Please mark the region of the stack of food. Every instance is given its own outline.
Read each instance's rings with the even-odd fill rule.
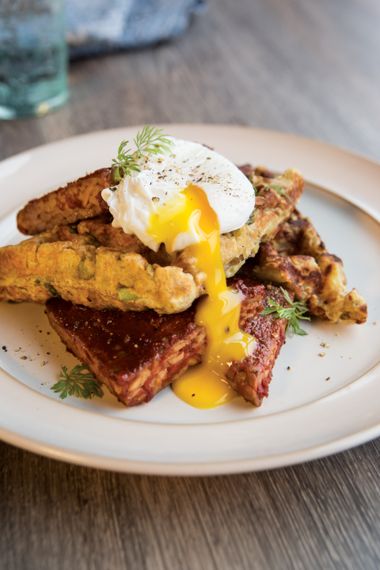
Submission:
[[[166,136],[158,128],[146,127],[136,135],[132,149],[123,141],[111,166],[92,173],[29,203],[17,215],[19,231],[34,236],[18,244],[0,248],[0,300],[45,302],[50,322],[68,348],[120,401],[129,406],[144,403],[171,383],[177,396],[196,407],[212,407],[226,402],[239,394],[257,407],[267,394],[273,367],[289,326],[296,334],[305,334],[298,320],[316,317],[331,321],[366,322],[367,304],[355,290],[346,293],[346,281],[341,260],[328,252],[311,222],[297,211],[296,206],[304,187],[302,176],[293,169],[277,176],[264,168],[245,165],[238,168],[224,157],[203,145]]]

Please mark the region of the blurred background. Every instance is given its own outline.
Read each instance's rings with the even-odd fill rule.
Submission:
[[[0,122],[0,154],[1,158],[42,143],[89,131],[145,123],[188,122],[237,123],[297,133],[327,141],[380,159],[380,59],[380,3],[376,0],[233,0],[65,0],[66,35],[69,45],[69,101],[56,111],[43,117]],[[21,0],[1,0],[17,8]]]
[[[0,120],[0,160],[29,148],[79,134],[116,127],[158,123],[220,123],[246,125],[288,132],[325,141],[380,160],[380,0],[0,0],[0,106],[9,120]],[[106,569],[111,568],[233,570],[379,569],[379,440],[338,455],[310,463],[267,472],[208,478],[164,478],[111,473],[61,463],[0,443],[0,568],[5,570]],[[13,106],[20,104],[21,114],[28,114],[24,98],[31,82],[34,116],[11,119]],[[66,55],[69,59],[67,83],[65,77]],[[12,191],[3,182],[0,193]]]

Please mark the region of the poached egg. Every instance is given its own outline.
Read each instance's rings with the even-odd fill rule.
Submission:
[[[156,252],[162,242],[169,253],[189,246],[198,270],[206,275],[205,286],[207,295],[197,303],[196,322],[205,328],[207,335],[207,347],[203,362],[174,381],[172,389],[178,397],[194,407],[209,408],[224,404],[236,396],[225,378],[232,361],[240,360],[251,354],[255,348],[255,338],[240,330],[239,323],[242,294],[228,287],[223,265],[220,247],[220,234],[238,229],[246,223],[254,207],[254,191],[250,182],[236,166],[226,158],[202,145],[188,141],[173,139],[173,145],[170,154],[163,156],[154,155],[144,159],[140,172],[124,177],[115,189],[104,189],[102,194],[114,218],[113,225],[122,228],[127,234],[134,234],[147,246]]]
[[[157,252],[160,244],[149,230],[151,216],[158,213],[164,204],[172,203],[189,184],[199,185],[205,193],[211,208],[216,212],[221,234],[241,228],[246,223],[255,205],[255,195],[252,185],[245,175],[228,159],[216,152],[198,143],[174,138],[170,138],[172,144],[170,154],[152,154],[142,160],[140,171],[124,177],[118,185],[102,191],[102,197],[107,203],[113,218],[113,226],[122,228],[125,233],[136,235],[144,245]],[[172,245],[172,251],[180,250],[199,241],[199,237],[191,224],[185,232],[178,233]]]

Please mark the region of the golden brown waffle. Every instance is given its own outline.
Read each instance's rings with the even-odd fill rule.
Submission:
[[[259,252],[255,259],[253,270],[253,275],[261,281],[268,281],[282,285],[288,290],[294,292],[296,298],[307,302],[308,307],[311,314],[320,318],[334,322],[342,321],[364,323],[367,317],[367,304],[355,289],[347,292],[346,286],[347,280],[344,272],[342,260],[338,257],[328,252],[318,233],[309,219],[301,215],[298,211],[294,211],[288,220],[281,225],[274,239],[261,245]]]
[[[172,313],[184,310],[190,306],[195,299],[204,293],[204,275],[197,270],[195,261],[188,248],[171,257],[161,250],[156,254],[147,250],[136,237],[125,235],[121,230],[113,228],[106,220],[100,218],[80,222],[75,225],[55,227],[17,245],[0,248],[0,300],[44,302],[55,294],[72,302],[95,308],[118,308],[124,310],[141,310],[151,308],[161,313]],[[247,174],[255,186],[257,206],[247,224],[237,231],[221,236],[221,252],[227,276],[233,276],[248,257],[255,255],[261,242],[272,238],[281,222],[288,218],[303,190],[303,178],[295,171],[289,170],[276,178],[265,172],[251,168]],[[40,204],[54,204],[60,194],[66,197],[74,192],[75,182],[65,188],[40,199]],[[66,200],[63,212],[68,210]]]

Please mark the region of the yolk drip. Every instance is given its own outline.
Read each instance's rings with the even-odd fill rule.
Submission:
[[[207,348],[202,364],[191,369],[173,383],[173,390],[177,396],[192,406],[200,408],[209,408],[223,404],[237,396],[226,380],[226,373],[232,361],[241,360],[252,352],[256,341],[252,336],[241,331],[239,327],[240,308],[242,295],[228,287],[222,261],[220,246],[220,230],[217,215],[210,205],[204,190],[194,185],[190,185],[173,200],[162,206],[151,216],[149,232],[159,242],[164,243],[169,254],[174,250],[175,240],[180,233],[190,231],[197,236],[198,242],[187,249],[196,261],[197,269],[205,275],[205,287],[208,295],[199,302],[196,314],[196,322],[205,328],[207,335]]]

